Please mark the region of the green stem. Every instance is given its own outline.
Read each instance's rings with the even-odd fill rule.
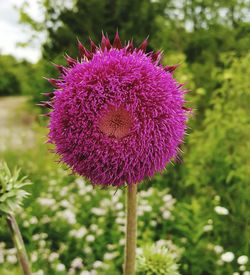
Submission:
[[[137,185],[135,184],[130,184],[132,185],[128,185],[127,196],[127,214],[126,233],[126,237],[125,254],[124,275],[134,275],[135,273],[136,251],[136,247],[137,215]]]
[[[13,240],[14,243],[17,250],[17,253],[20,265],[21,265],[22,269],[24,275],[32,275],[26,251],[22,237],[17,223],[15,218],[13,214],[7,214],[6,220],[10,230]]]

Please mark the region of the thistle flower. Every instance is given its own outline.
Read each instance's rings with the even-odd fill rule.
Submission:
[[[32,184],[30,182],[26,182],[26,177],[20,178],[19,179],[20,169],[15,169],[12,174],[5,162],[0,162],[0,216],[3,215],[5,216],[9,228],[16,248],[19,261],[22,268],[23,274],[31,274],[29,263],[25,247],[19,228],[14,215],[14,211],[21,206],[24,198],[28,196],[28,193],[22,189],[24,186]],[[9,261],[14,263],[17,261],[16,257],[9,257]]]
[[[176,259],[171,253],[167,247],[159,247],[155,245],[150,245],[152,246],[146,246],[142,251],[141,255],[137,255],[137,273],[139,274],[150,275],[161,275],[159,274],[166,275],[164,274],[173,275],[179,275],[178,268],[178,266],[176,262]]]
[[[138,183],[146,177],[151,177],[157,172],[163,170],[168,162],[177,155],[179,145],[182,141],[186,127],[188,109],[184,107],[184,92],[181,85],[173,77],[173,72],[177,66],[164,66],[159,63],[163,55],[161,51],[146,53],[147,39],[136,49],[131,40],[123,46],[117,32],[112,45],[107,35],[102,35],[101,45],[97,47],[90,38],[90,50],[86,49],[78,40],[78,45],[80,56],[79,61],[66,55],[67,67],[55,65],[61,73],[59,79],[47,79],[56,89],[51,93],[44,93],[51,99],[38,104],[53,109],[48,115],[50,119],[49,128],[49,142],[55,144],[55,152],[60,156],[60,160],[72,168],[74,172],[91,180],[92,184],[121,186],[125,183],[129,184]]]

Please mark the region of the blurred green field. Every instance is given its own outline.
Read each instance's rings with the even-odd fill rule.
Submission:
[[[39,1],[44,17],[41,22],[30,14],[26,4],[20,10],[20,23],[30,27],[31,39],[36,39],[36,35],[44,34],[46,38],[41,45],[42,57],[35,64],[17,59],[13,56],[0,54],[0,160],[4,159],[12,170],[16,166],[22,167],[21,175],[27,175],[34,184],[26,188],[32,194],[25,201],[24,207],[16,214],[32,265],[33,275],[75,274],[88,275],[114,275],[122,274],[125,220],[124,207],[124,190],[93,188],[91,184],[80,177],[71,174],[70,169],[58,163],[58,158],[49,151],[53,149],[46,141],[48,120],[38,115],[44,111],[34,105],[42,99],[41,92],[52,90],[42,76],[58,76],[50,62],[65,63],[62,55],[66,52],[76,57],[76,36],[86,43],[89,34],[95,42],[100,40],[102,28],[112,39],[118,26],[122,40],[128,40],[132,35],[137,45],[150,33],[149,50],[163,49],[165,53],[163,64],[180,64],[175,76],[179,82],[186,82],[186,88],[192,90],[187,95],[187,105],[195,110],[188,123],[189,129],[178,159],[167,166],[164,172],[139,185],[138,228],[138,254],[148,245],[153,244],[159,247],[166,247],[177,262],[180,275],[250,275],[250,263],[245,256],[250,256],[250,128],[250,54],[249,50],[250,38],[249,1],[178,1],[160,0],[156,1],[142,0],[115,1],[81,0],[73,1],[71,6],[65,8],[63,1]],[[0,216],[0,275],[20,274],[15,250],[4,219]]]

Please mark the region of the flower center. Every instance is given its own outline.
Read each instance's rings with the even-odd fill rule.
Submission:
[[[112,136],[117,138],[121,138],[129,134],[132,124],[132,119],[130,113],[123,107],[118,107],[110,106],[103,114],[99,122],[99,127],[101,131],[105,134],[109,136]]]

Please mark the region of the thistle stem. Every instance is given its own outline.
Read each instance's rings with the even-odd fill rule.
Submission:
[[[14,215],[9,213],[6,218],[13,240],[14,243],[17,250],[17,253],[19,261],[20,264],[24,275],[32,275],[26,251],[22,237],[17,223]]]
[[[135,273],[136,250],[137,220],[137,185],[135,184],[130,184],[132,185],[128,185],[127,194],[127,212],[126,233],[126,237],[125,254],[124,275],[134,275]]]

